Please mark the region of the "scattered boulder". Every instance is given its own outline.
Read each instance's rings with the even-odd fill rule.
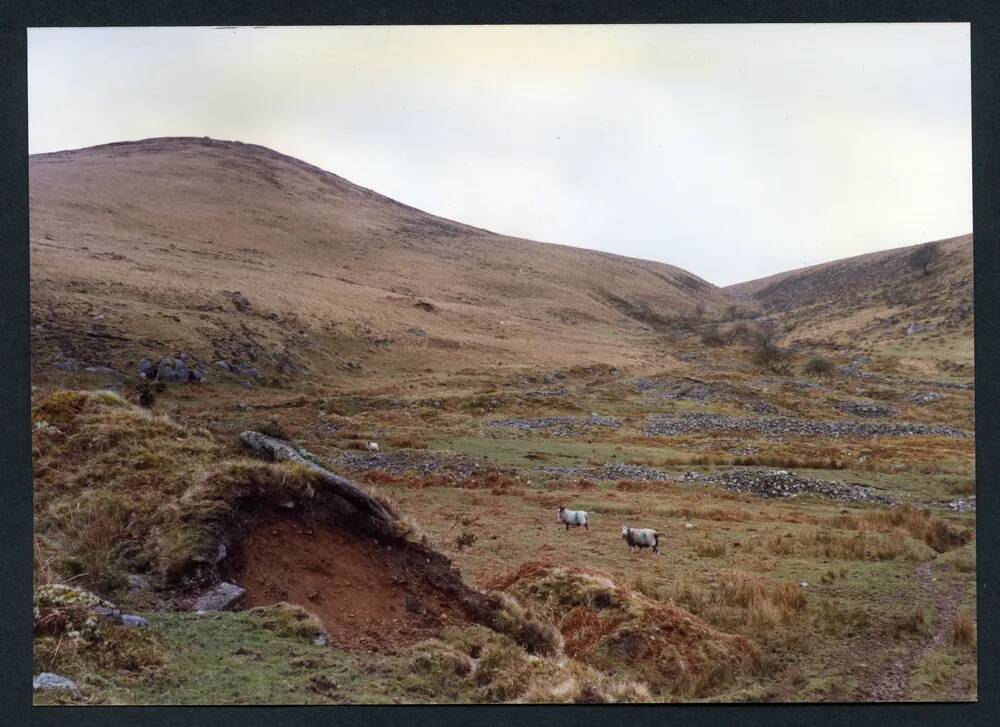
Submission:
[[[883,418],[897,416],[900,411],[894,407],[869,402],[857,401],[848,401],[837,404],[836,408],[843,413],[859,417],[868,418]]]
[[[120,372],[113,368],[105,366],[86,366],[83,370],[89,373],[101,373],[105,374],[118,375]]]
[[[973,304],[968,304],[963,306],[959,306],[952,314],[951,319],[952,323],[957,323],[972,315],[974,311],[974,307]]]
[[[948,509],[959,513],[976,512],[976,496],[972,496],[967,498],[958,498],[947,503]]]
[[[200,364],[191,365],[187,362],[192,359],[189,354],[183,352],[174,357],[162,357],[155,365],[147,358],[141,359],[137,366],[137,370],[141,379],[147,379],[170,383],[199,382],[204,381],[206,377],[204,369]]]
[[[79,694],[79,689],[76,683],[70,679],[50,672],[43,672],[33,678],[33,691],[46,690],[64,690]]]
[[[972,436],[970,432],[944,426],[910,422],[863,422],[846,420],[816,420],[779,416],[755,418],[726,416],[712,413],[655,414],[648,418],[643,432],[648,436],[669,436],[710,431],[751,431],[778,438],[794,436],[862,437],[885,436],[893,437],[934,436],[965,438]]]
[[[237,311],[242,312],[248,312],[251,308],[251,304],[248,298],[239,291],[223,291],[223,293],[228,300],[233,304]]]
[[[135,627],[142,628],[149,627],[149,623],[148,620],[140,616],[132,614],[121,614],[120,621],[125,627]]]
[[[81,362],[78,359],[70,357],[64,357],[60,354],[57,354],[56,359],[53,363],[54,368],[65,371],[79,371],[83,366]]]
[[[924,392],[915,394],[907,398],[906,401],[921,406],[938,401],[944,398],[944,395],[938,392]]]
[[[156,368],[155,378],[159,381],[170,382],[184,382],[189,381],[190,371],[185,361],[179,358],[166,357],[161,358]]]
[[[909,336],[925,332],[929,329],[926,325],[919,323],[915,322],[908,325],[905,329],[905,335]]]
[[[147,358],[143,358],[138,363],[137,368],[140,378],[147,379],[155,378],[156,374],[156,369],[151,361]]]
[[[433,304],[427,301],[421,300],[414,304],[414,307],[418,308],[427,312],[437,312],[437,307]]]
[[[892,505],[893,501],[888,497],[876,494],[873,488],[862,484],[823,480],[807,477],[781,470],[763,470],[740,469],[709,473],[687,472],[680,479],[684,481],[716,485],[732,491],[749,493],[755,496],[767,498],[779,498],[794,497],[804,494],[813,494],[841,502],[868,502],[883,505]]]
[[[224,582],[220,582],[195,600],[192,609],[197,612],[220,611],[225,610],[245,594],[246,590],[235,584]]]

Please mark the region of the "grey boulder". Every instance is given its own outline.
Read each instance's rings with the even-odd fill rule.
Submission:
[[[220,611],[224,610],[244,595],[246,591],[238,585],[225,582],[221,582],[201,595],[193,604],[192,609],[197,612]]]
[[[186,363],[179,358],[163,357],[156,368],[156,378],[158,381],[171,382],[185,382],[189,380],[190,371]]]
[[[79,691],[76,683],[68,678],[53,673],[43,672],[33,678],[33,691],[52,689],[59,690],[67,690],[75,693]]]
[[[155,373],[155,369],[151,361],[146,358],[142,358],[137,365],[137,370],[141,378],[153,378]]]

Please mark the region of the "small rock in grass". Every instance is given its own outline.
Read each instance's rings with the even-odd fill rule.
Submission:
[[[244,595],[246,591],[238,585],[224,582],[220,582],[214,587],[200,596],[193,605],[192,610],[201,613],[212,611],[220,611],[225,609]]]
[[[79,690],[77,684],[73,681],[67,678],[53,673],[44,672],[33,678],[33,691],[50,689],[61,690],[68,690],[78,694]]]

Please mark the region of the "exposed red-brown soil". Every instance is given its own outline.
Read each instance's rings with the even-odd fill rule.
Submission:
[[[404,547],[390,547],[349,533],[295,520],[283,520],[258,527],[243,540],[238,582],[248,591],[242,602],[247,607],[267,605],[282,601],[302,606],[323,621],[332,645],[349,650],[392,651],[438,634],[443,627],[469,621],[460,604],[424,579],[415,576],[414,554]]]

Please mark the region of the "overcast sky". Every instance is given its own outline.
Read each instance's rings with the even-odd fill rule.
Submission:
[[[159,136],[205,136],[261,144],[294,156],[428,212],[502,233],[668,262],[721,286],[831,259],[972,232],[969,31],[968,24],[863,24],[859,25],[730,25],[233,28],[38,29],[29,31],[29,148],[34,153]]]

